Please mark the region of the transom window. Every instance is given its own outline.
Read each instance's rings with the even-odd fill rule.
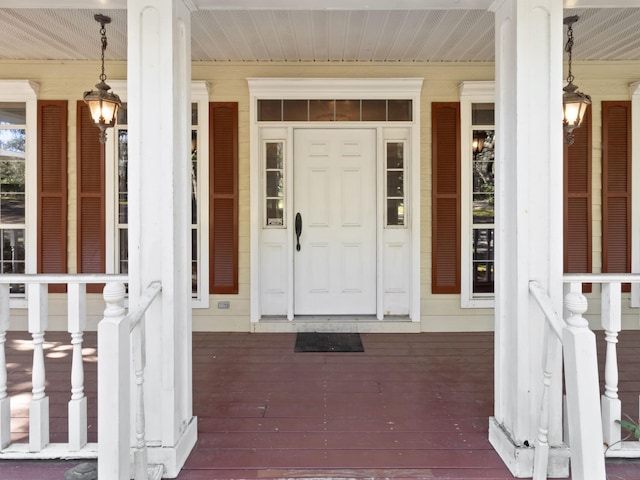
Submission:
[[[353,100],[343,99],[334,100],[330,99],[258,99],[258,121],[305,121],[341,122],[378,121],[399,122],[412,120],[412,100],[396,99],[357,99]]]

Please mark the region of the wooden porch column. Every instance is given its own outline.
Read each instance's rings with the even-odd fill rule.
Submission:
[[[556,311],[562,312],[563,158],[562,120],[563,54],[563,0],[499,0],[494,3],[496,48],[496,272],[495,333],[495,416],[490,419],[489,439],[515,477],[531,477],[533,466],[533,448],[537,434],[543,379],[543,337],[545,318],[529,293],[529,280],[538,280],[548,292]],[[568,452],[561,442],[561,390],[558,382],[561,365],[559,361],[551,367],[555,383],[551,385],[550,397],[549,442],[552,449],[548,470],[555,475],[568,475]]]
[[[191,334],[192,330],[191,297],[191,193],[190,178],[191,107],[190,103],[191,57],[190,0],[128,0],[128,63],[129,205],[129,284],[130,306],[135,306],[142,292],[154,280],[162,281],[162,293],[149,308],[144,325],[146,332],[147,367],[145,373],[145,413],[149,463],[165,465],[165,477],[176,477],[197,439],[196,419],[192,414]]]

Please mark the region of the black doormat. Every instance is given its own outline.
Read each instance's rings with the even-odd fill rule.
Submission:
[[[328,333],[306,332],[299,332],[296,337],[295,352],[364,352],[364,350],[359,333]]]

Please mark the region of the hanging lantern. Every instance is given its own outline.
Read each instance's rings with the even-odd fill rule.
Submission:
[[[574,137],[573,130],[580,127],[588,106],[592,103],[590,96],[578,91],[578,86],[573,83],[574,78],[571,71],[572,61],[573,35],[572,25],[578,20],[578,16],[564,18],[564,24],[568,26],[567,37],[567,42],[565,46],[565,51],[568,52],[568,71],[567,84],[563,89],[563,124],[565,132],[565,144],[572,145],[574,141]]]
[[[98,89],[85,92],[83,96],[84,101],[89,107],[92,119],[94,123],[100,130],[100,143],[106,143],[106,129],[114,126],[118,109],[121,105],[121,100],[115,93],[109,92],[111,87],[105,82],[106,78],[104,63],[104,55],[107,45],[107,41],[105,25],[111,23],[111,18],[97,13],[94,17],[101,26],[100,32],[101,36],[101,69],[100,82],[94,86]]]

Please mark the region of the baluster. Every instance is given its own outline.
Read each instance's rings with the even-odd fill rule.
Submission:
[[[86,284],[70,283],[68,287],[68,331],[71,335],[71,342],[73,349],[71,375],[71,398],[68,405],[69,451],[79,451],[87,444],[87,399],[84,393],[84,374],[82,350],[83,334],[86,324]]]
[[[144,368],[135,372],[136,377],[137,395],[136,422],[136,446],[134,454],[135,470],[135,480],[147,479],[147,453],[145,435],[145,422],[144,399],[144,391],[143,387],[144,381]]]
[[[534,459],[533,480],[545,480],[547,476],[549,449],[548,437],[550,405],[550,389],[552,381],[552,370],[553,366],[558,360],[560,353],[560,343],[553,333],[548,323],[549,322],[545,322],[544,333],[544,352],[543,387],[538,432],[534,454]]]
[[[6,332],[9,328],[10,314],[10,284],[0,284],[0,450],[6,448],[10,443],[10,398],[7,392],[7,385],[8,377],[5,351],[6,337]]]
[[[130,406],[130,334],[129,323],[126,319],[124,306],[125,288],[121,283],[109,283],[104,287],[103,295],[106,305],[103,318],[98,326],[98,448],[100,461],[98,463],[98,479],[128,480],[130,471],[129,459],[130,445]]]
[[[29,330],[33,339],[32,394],[30,406],[29,437],[29,449],[33,452],[41,451],[49,442],[49,399],[45,392],[45,367],[43,345],[48,319],[48,284],[28,284],[28,318]]]
[[[133,359],[133,366],[136,378],[136,394],[137,398],[136,407],[136,445],[134,455],[135,480],[147,479],[147,454],[145,434],[144,382],[144,373],[146,365],[146,334],[144,316],[143,316],[132,331],[131,335]]]
[[[618,396],[618,375],[617,352],[618,335],[621,329],[621,283],[616,282],[602,284],[601,324],[605,332],[606,350],[604,376],[605,384],[604,393],[601,398],[603,434],[603,441],[613,449],[621,449],[621,426],[614,421],[621,420],[621,402]]]

